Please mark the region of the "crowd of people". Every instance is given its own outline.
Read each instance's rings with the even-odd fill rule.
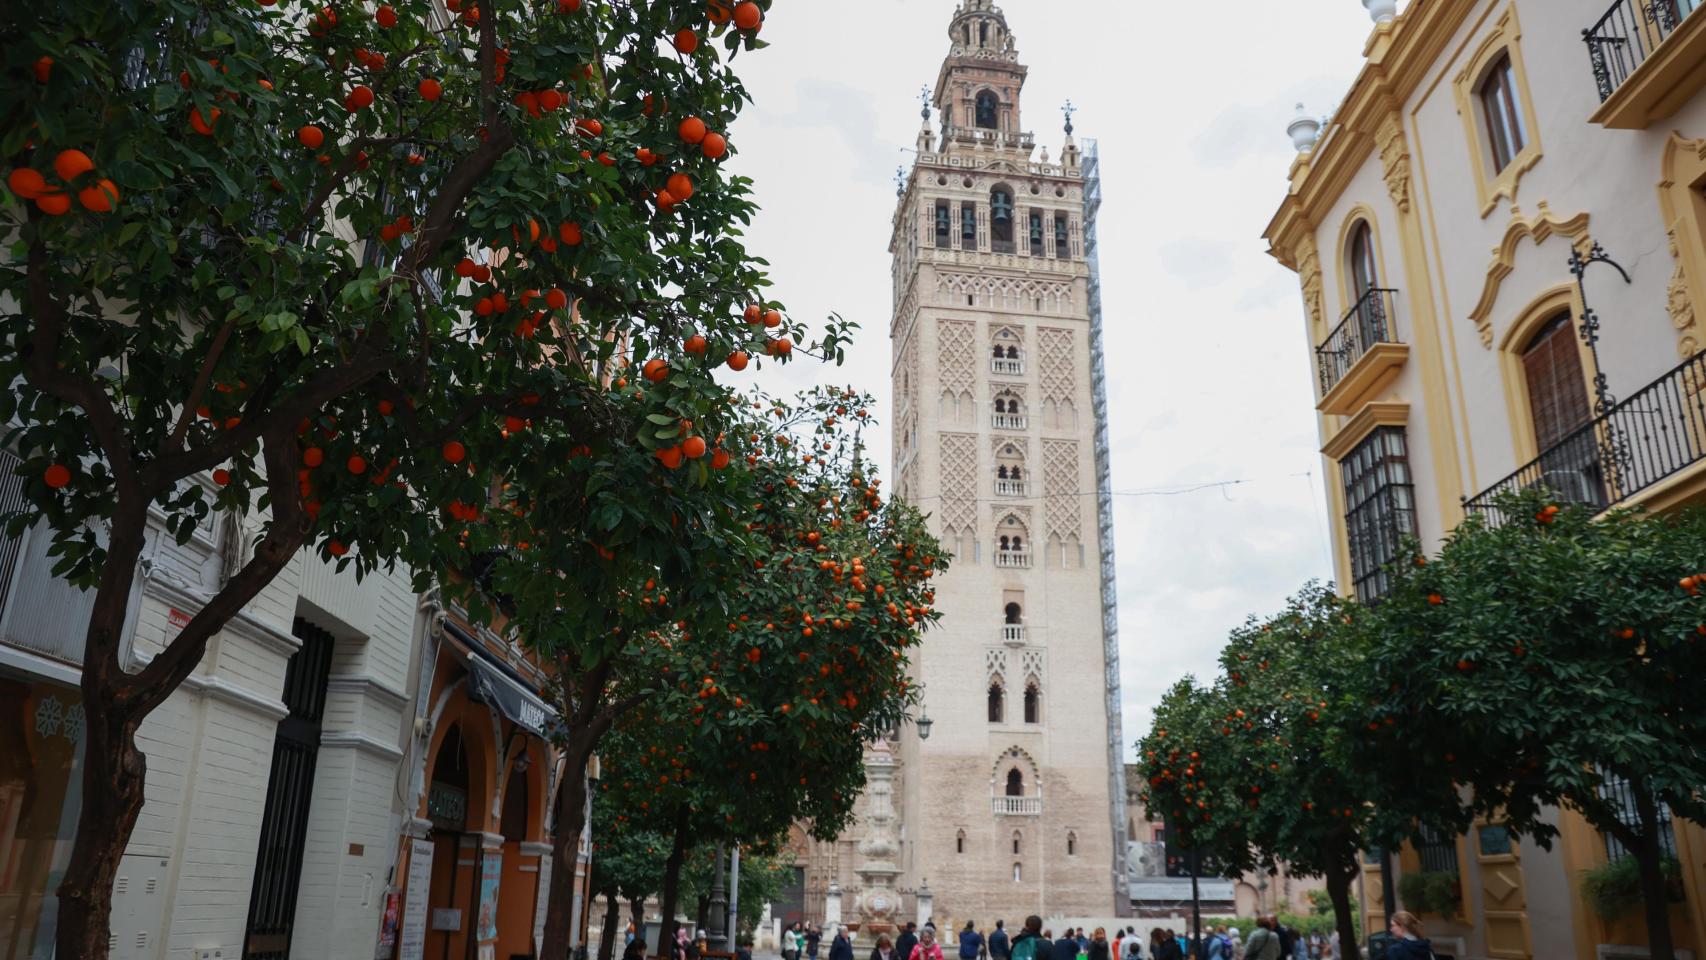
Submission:
[[[1010,935],[1001,919],[986,933],[969,920],[958,935],[957,960],[1337,960],[1341,955],[1338,934],[1304,933],[1291,929],[1272,916],[1259,917],[1247,938],[1237,925],[1217,925],[1203,929],[1200,955],[1190,936],[1170,928],[1153,928],[1145,939],[1131,926],[1116,929],[1111,937],[1103,926],[1088,932],[1082,927],[1063,929],[1058,937],[1033,914],[1018,934]],[[878,936],[866,960],[947,960],[933,921],[920,926],[909,921],[892,941],[886,933]],[[1389,930],[1394,942],[1388,953],[1389,960],[1428,960],[1433,956],[1418,919],[1408,912],[1395,912]],[[782,953],[784,960],[818,960],[823,933],[816,925],[796,923],[783,933]],[[825,960],[855,960],[851,939],[845,926],[835,927]]]

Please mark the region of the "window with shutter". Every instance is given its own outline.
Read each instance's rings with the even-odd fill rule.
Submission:
[[[1570,315],[1566,312],[1550,320],[1522,353],[1537,447],[1542,451],[1548,450],[1591,419],[1592,413],[1585,387],[1579,351]]]

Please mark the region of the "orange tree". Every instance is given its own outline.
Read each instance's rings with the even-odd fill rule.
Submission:
[[[1691,511],[1665,517],[1621,510],[1596,521],[1588,508],[1553,504],[1536,491],[1500,503],[1503,525],[1472,516],[1452,534],[1435,560],[1410,568],[1377,610],[1366,665],[1374,722],[1391,747],[1368,752],[1367,763],[1384,765],[1384,775],[1408,789],[1416,788],[1419,769],[1443,770],[1436,779],[1464,784],[1456,819],[1466,825],[1475,814],[1546,843],[1558,831],[1545,806],[1567,805],[1623,847],[1637,863],[1653,957],[1673,958],[1665,874],[1670,815],[1706,823],[1706,704],[1688,681],[1706,674],[1706,553],[1706,513]]]
[[[1455,824],[1455,790],[1447,776],[1415,776],[1397,791],[1379,767],[1352,752],[1358,742],[1393,749],[1391,725],[1371,718],[1366,651],[1369,609],[1312,583],[1289,601],[1286,611],[1265,620],[1252,619],[1232,633],[1220,657],[1222,673],[1210,690],[1177,692],[1191,707],[1181,710],[1186,723],[1167,717],[1169,738],[1152,733],[1143,746],[1145,762],[1154,766],[1149,783],[1164,811],[1185,810],[1202,851],[1235,871],[1284,864],[1294,874],[1323,876],[1347,957],[1358,955],[1350,888],[1358,872],[1358,852],[1371,843],[1386,844],[1414,830],[1417,823]],[[1168,744],[1174,729],[1188,731],[1189,744]]]
[[[589,888],[593,898],[606,897],[602,936],[597,955],[600,960],[612,960],[617,940],[617,930],[621,927],[620,904],[624,898],[632,904],[632,919],[638,935],[643,935],[643,902],[660,888],[662,869],[657,852],[668,847],[671,838],[644,829],[639,823],[622,816],[619,810],[601,796],[592,797],[591,872]]]
[[[22,463],[26,504],[9,528],[46,521],[63,576],[95,592],[81,675],[87,719],[80,826],[60,892],[59,957],[105,956],[113,874],[142,804],[145,762],[133,739],[139,724],[194,670],[209,638],[307,545],[360,571],[401,560],[425,582],[447,566],[465,566],[471,548],[463,532],[503,484],[518,501],[559,485],[587,491],[602,543],[639,542],[703,507],[732,473],[709,471],[703,435],[660,436],[656,418],[707,420],[728,404],[711,368],[744,368],[753,354],[785,358],[805,332],[755,301],[766,280],[737,237],[752,210],[748,182],[719,169],[731,148],[724,132],[747,96],[729,63],[755,46],[767,3],[465,0],[397,0],[383,5],[257,0],[120,4],[81,0],[7,8],[0,138],[9,191],[0,212],[10,247],[0,271],[0,375],[12,386],[0,404]],[[230,577],[153,660],[139,670],[120,662],[122,624],[153,509],[179,540],[213,510],[245,514],[262,529]],[[598,486],[599,469],[628,482],[645,468],[675,472],[682,511],[665,498],[638,502]],[[839,353],[839,324],[817,348]],[[595,451],[574,466],[569,449]]]

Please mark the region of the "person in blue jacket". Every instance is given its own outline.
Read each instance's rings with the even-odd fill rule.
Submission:
[[[968,921],[959,936],[959,950],[958,955],[961,960],[978,960],[984,946],[984,937],[975,930],[974,922]]]

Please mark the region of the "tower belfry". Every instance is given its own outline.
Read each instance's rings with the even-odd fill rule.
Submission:
[[[1112,612],[1111,522],[1104,522],[1107,484],[1103,450],[1099,321],[1093,269],[1094,155],[1072,141],[1070,115],[1055,163],[1022,125],[1021,99],[1027,72],[1003,11],[990,0],[961,0],[948,25],[950,46],[925,106],[915,165],[905,174],[892,227],[895,493],[922,508],[955,562],[936,587],[942,625],[928,635],[914,666],[934,732],[923,741],[910,726],[900,735],[896,793],[903,830],[897,887],[904,893],[928,879],[937,923],[1039,915],[1108,916],[1130,911],[1124,883],[1124,794],[1116,642]]]

